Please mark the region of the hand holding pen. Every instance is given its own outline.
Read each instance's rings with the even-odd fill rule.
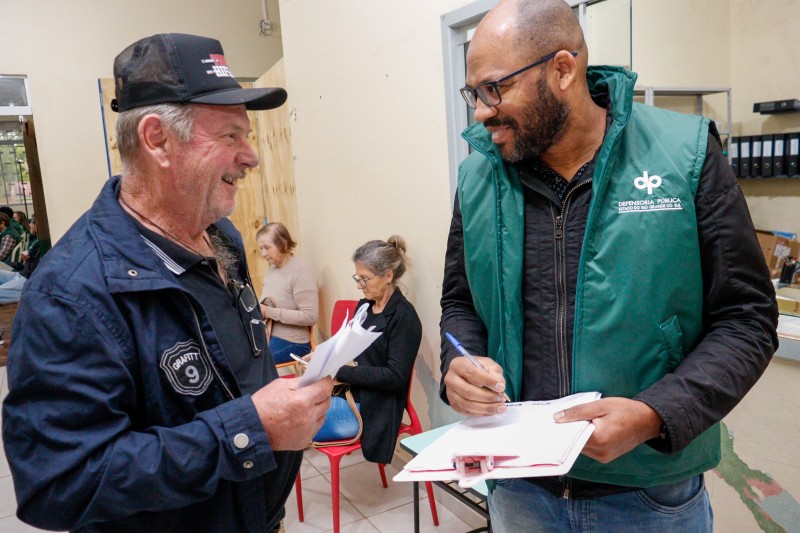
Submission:
[[[444,332],[447,339],[461,355],[475,367],[485,372],[491,373],[472,355],[467,351],[455,337],[448,332]],[[496,384],[494,388],[487,385],[478,385],[484,388],[496,392],[503,392],[495,389],[499,386],[503,386],[500,384]],[[478,414],[471,412],[472,410],[463,405],[462,410],[468,412],[464,414]],[[450,395],[448,380],[446,375],[445,381],[448,388],[448,400]],[[503,395],[507,403],[511,400],[509,398],[504,392]],[[463,380],[465,376],[458,376]],[[453,401],[451,399],[451,406],[453,405]],[[470,385],[474,385],[471,382]]]

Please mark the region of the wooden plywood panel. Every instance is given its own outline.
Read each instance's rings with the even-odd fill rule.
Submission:
[[[286,226],[293,238],[297,239],[299,234],[293,158],[291,142],[291,130],[289,120],[290,103],[288,102],[278,109],[258,112],[257,116],[260,153],[262,157],[261,166],[266,195],[265,199],[268,221],[273,222],[281,222]],[[253,84],[257,87],[284,87],[285,83],[284,63],[282,58],[266,73]]]
[[[263,177],[260,167],[247,170],[245,179],[239,181],[236,197],[236,208],[230,219],[242,235],[248,266],[256,294],[260,295],[263,278],[267,265],[260,255],[256,240],[256,232],[263,224],[265,218]],[[264,156],[260,153],[258,140],[256,112],[248,112],[251,124],[251,130],[248,136],[249,143],[259,155],[259,160],[263,161]],[[252,87],[251,83],[241,83],[245,87]]]
[[[111,175],[117,175],[121,173],[121,163],[116,138],[116,126],[118,113],[113,111],[110,106],[112,100],[115,96],[115,87],[113,78],[100,78],[99,83],[103,113],[104,127],[106,137],[107,155],[110,165]]]

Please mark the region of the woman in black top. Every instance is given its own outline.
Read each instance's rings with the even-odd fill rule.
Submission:
[[[422,332],[420,320],[414,308],[398,289],[396,283],[406,270],[405,240],[395,234],[385,242],[378,240],[368,241],[353,253],[356,273],[353,277],[365,296],[357,305],[370,304],[363,328],[375,327],[375,331],[384,333],[356,359],[357,366],[344,366],[337,372],[336,379],[350,384],[356,400],[360,402],[363,425],[361,440],[363,455],[369,461],[384,464],[391,462],[405,405],[414,363],[420,346]]]

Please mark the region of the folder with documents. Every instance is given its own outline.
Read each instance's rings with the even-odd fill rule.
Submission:
[[[761,175],[763,177],[773,177],[773,164],[774,160],[773,151],[773,135],[762,135],[762,152]]]
[[[728,154],[732,171],[737,178],[740,174],[739,169],[740,162],[739,149],[739,145],[740,141],[739,137],[733,137],[729,143],[729,147]]]
[[[740,156],[739,173],[739,177],[744,178],[749,178],[751,175],[751,165],[750,136],[741,136],[739,142],[739,152]]]
[[[463,487],[468,487],[487,479],[563,475],[569,471],[594,430],[594,425],[589,421],[585,421],[557,424],[552,415],[564,409],[599,399],[600,392],[577,393],[557,400],[547,401],[509,403],[506,413],[484,417],[471,417],[462,421],[423,450],[394,477],[394,481],[441,481],[458,480]]]
[[[774,141],[773,152],[773,175],[776,176],[782,177],[786,175],[785,159],[785,138],[784,134],[775,134],[773,137]]]

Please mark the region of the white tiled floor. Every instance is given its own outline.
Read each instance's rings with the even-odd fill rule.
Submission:
[[[413,531],[412,484],[391,482],[391,478],[397,473],[397,469],[387,464],[386,470],[389,487],[383,488],[377,465],[365,461],[359,451],[342,459],[340,467],[340,524],[342,533],[382,532],[387,533],[405,533]],[[307,450],[301,469],[305,522],[299,522],[296,495],[293,491],[286,503],[286,513],[285,526],[288,533],[315,533],[331,531],[333,527],[330,476],[330,466],[326,456],[315,450]],[[15,515],[16,505],[11,476],[2,447],[0,447],[0,533],[17,533],[41,531],[19,521]],[[437,505],[440,526],[434,528],[424,487],[420,488],[420,531],[427,533],[450,533],[467,531],[475,527],[466,523],[441,504]],[[5,398],[7,391],[6,368],[0,366],[0,401]]]

